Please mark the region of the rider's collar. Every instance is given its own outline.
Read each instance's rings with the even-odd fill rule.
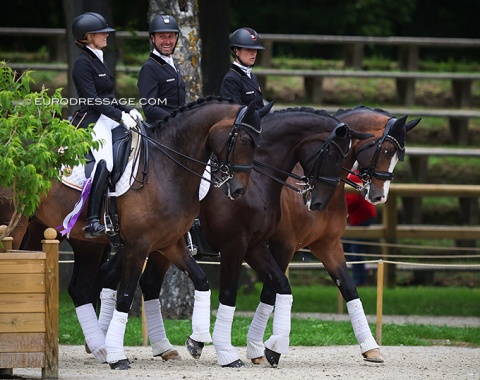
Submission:
[[[241,64],[236,61],[234,61],[233,64],[239,67],[247,76],[251,77],[252,67],[250,66],[245,66]]]

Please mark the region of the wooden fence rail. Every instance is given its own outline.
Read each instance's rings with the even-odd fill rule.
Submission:
[[[260,60],[260,65],[267,68],[271,66],[271,61],[274,50],[274,44],[283,43],[322,45],[339,45],[345,48],[344,58],[346,67],[351,67],[358,70],[362,68],[365,47],[375,45],[396,47],[398,51],[399,68],[403,70],[418,70],[419,48],[444,48],[467,49],[480,49],[480,39],[458,38],[412,37],[401,37],[393,36],[385,37],[363,36],[293,34],[277,34],[261,33],[262,42],[265,48],[261,53]],[[13,27],[0,27],[0,35],[37,37],[50,38],[53,42],[51,46],[57,46],[53,59],[58,59],[65,56],[65,50],[62,44],[65,40],[66,32],[64,28],[35,28]],[[114,34],[120,43],[128,39],[148,39],[148,31],[118,31]]]
[[[478,199],[480,195],[480,185],[474,185],[400,184],[391,184],[388,199],[383,206],[382,224],[364,227],[354,226],[347,227],[343,237],[357,239],[379,239],[388,244],[382,246],[382,258],[387,261],[391,255],[395,255],[397,249],[395,245],[400,238],[423,239],[451,239],[457,241],[469,241],[473,243],[480,239],[480,227],[478,223],[474,225],[469,223],[470,215],[464,215],[465,225],[454,226],[450,225],[440,225],[410,224],[406,225],[398,223],[398,198],[403,197],[457,197],[461,199],[469,199],[471,207],[467,209],[468,213],[478,214]],[[389,267],[386,277],[389,285],[393,286],[395,282],[395,267]],[[355,191],[347,187],[347,191]]]
[[[344,238],[374,238],[394,241],[399,238],[444,239],[463,240],[461,239],[476,240],[480,239],[480,225],[463,225],[459,226],[445,225],[402,225],[398,223],[398,198],[403,197],[448,197],[469,198],[477,201],[480,196],[480,185],[457,185],[435,184],[391,184],[388,199],[383,208],[383,217],[382,224],[363,227],[355,226],[349,226],[345,232]],[[355,190],[346,186],[346,191],[351,192]]]
[[[261,67],[255,70],[264,88],[268,77],[283,76],[303,76],[306,102],[312,104],[321,104],[323,79],[335,77],[354,78],[383,78],[395,80],[398,98],[403,105],[409,107],[415,104],[415,84],[417,80],[431,79],[451,81],[454,109],[428,110],[410,109],[404,114],[432,117],[438,116],[448,118],[452,139],[457,144],[468,145],[469,139],[468,133],[469,119],[480,118],[480,110],[472,109],[472,86],[474,81],[480,80],[480,73],[443,73],[419,72],[419,48],[428,48],[480,49],[480,39],[457,38],[403,37],[341,36],[329,35],[277,34],[262,33],[261,37],[265,48],[259,58]],[[299,70],[271,69],[271,62],[274,46],[278,43],[326,44],[345,46],[345,66],[355,70]],[[56,49],[51,59],[66,62],[66,52],[65,45],[66,31],[62,28],[34,28],[0,27],[0,35],[37,37],[51,40],[50,46]],[[362,71],[362,63],[365,47],[373,45],[397,47],[399,60],[398,68],[403,71]],[[41,64],[29,64],[12,62],[11,66],[21,71],[28,68],[35,70],[54,70],[67,71],[67,65],[63,63]],[[115,36],[120,52],[125,41],[132,39],[148,40],[148,31],[116,31]],[[118,65],[116,69],[120,72],[137,74],[139,70],[138,66]]]

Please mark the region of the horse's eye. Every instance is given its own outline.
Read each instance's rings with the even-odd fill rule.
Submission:
[[[241,144],[245,146],[245,145],[249,145],[251,143],[252,139],[248,136],[245,136],[240,139]]]
[[[384,155],[390,158],[391,157],[393,157],[395,153],[395,150],[394,149],[390,149],[388,148],[384,150]]]

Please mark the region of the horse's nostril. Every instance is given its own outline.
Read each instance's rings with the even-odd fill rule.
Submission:
[[[326,206],[325,203],[321,202],[316,202],[311,204],[310,210],[315,211],[320,211],[324,210]]]

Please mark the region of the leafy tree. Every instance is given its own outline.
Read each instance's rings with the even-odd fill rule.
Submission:
[[[7,230],[0,234],[0,240],[12,231],[22,215],[28,217],[34,214],[43,196],[50,190],[52,181],[60,180],[62,167],[72,167],[84,161],[84,156],[91,146],[98,146],[99,142],[93,142],[92,135],[88,129],[76,129],[69,121],[60,118],[62,109],[67,101],[61,97],[61,89],[56,89],[53,95],[49,96],[45,87],[39,92],[30,92],[31,81],[30,70],[20,74],[12,70],[5,62],[0,62],[0,189],[8,189],[7,193],[11,195],[10,201],[13,207],[14,213],[9,223]]]

